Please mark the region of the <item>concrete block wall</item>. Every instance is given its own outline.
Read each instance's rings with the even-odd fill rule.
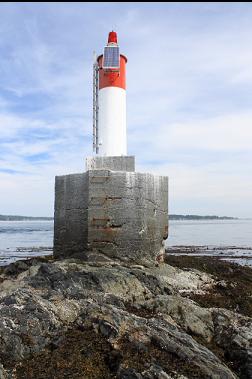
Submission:
[[[162,240],[167,237],[168,217],[168,178],[149,174],[129,172],[115,172],[103,170],[89,171],[88,237],[88,245],[89,249],[97,254],[100,253],[107,257],[124,262],[129,262],[143,264],[147,264],[155,261],[162,248]]]
[[[135,170],[135,157],[133,156],[93,156],[95,157],[90,157],[86,158],[86,171],[91,170],[102,169],[106,169],[114,171],[125,171],[134,172]]]
[[[84,247],[86,246],[88,235],[88,193],[89,189],[88,184],[88,173],[82,173],[78,174],[73,174],[61,176],[56,176],[55,181],[55,199],[54,222],[54,255],[58,257],[62,256],[66,257],[79,252],[84,251]]]
[[[85,173],[56,177],[55,196],[55,228],[54,251],[55,256],[67,257],[73,254],[77,253],[89,260],[114,260],[126,263],[150,265],[155,263],[163,249],[162,244],[168,233],[168,178],[163,176],[155,176],[150,174],[121,171],[99,170],[90,170]]]

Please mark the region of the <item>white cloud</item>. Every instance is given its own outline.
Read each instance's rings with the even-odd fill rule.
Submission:
[[[163,126],[160,135],[164,136],[166,135],[165,130],[167,131],[167,137],[168,143],[171,147],[176,148],[196,149],[220,151],[239,151],[252,149],[252,113],[245,113],[232,114],[230,111],[230,114],[201,120],[196,119],[193,121]]]

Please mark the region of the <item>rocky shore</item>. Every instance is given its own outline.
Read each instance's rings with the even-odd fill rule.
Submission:
[[[18,378],[29,379],[67,378],[104,379],[108,378],[129,379],[171,379],[210,378],[215,379],[252,378],[252,269],[206,257],[174,256],[167,254],[164,262],[157,267],[150,268],[122,265],[111,261],[103,264],[93,263],[86,263],[76,258],[61,260],[55,260],[50,257],[19,261],[1,269],[0,278],[0,379]]]

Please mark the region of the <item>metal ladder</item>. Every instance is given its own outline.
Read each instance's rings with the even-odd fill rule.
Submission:
[[[99,67],[97,61],[96,53],[94,52],[93,74],[93,150],[97,155],[99,152],[99,141],[98,124],[99,106],[98,101],[99,81]]]

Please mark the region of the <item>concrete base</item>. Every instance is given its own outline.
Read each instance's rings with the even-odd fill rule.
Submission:
[[[86,158],[86,171],[90,170],[105,169],[115,171],[121,171],[134,172],[135,170],[135,157],[133,156],[97,156],[93,157],[90,157]]]
[[[164,250],[163,241],[168,237],[168,177],[156,176],[151,174],[122,171],[115,171],[94,169],[81,174],[75,174],[56,177],[55,190],[54,246],[54,257],[69,257],[75,254],[87,260],[103,261],[110,260],[135,264],[152,265],[160,259]]]

